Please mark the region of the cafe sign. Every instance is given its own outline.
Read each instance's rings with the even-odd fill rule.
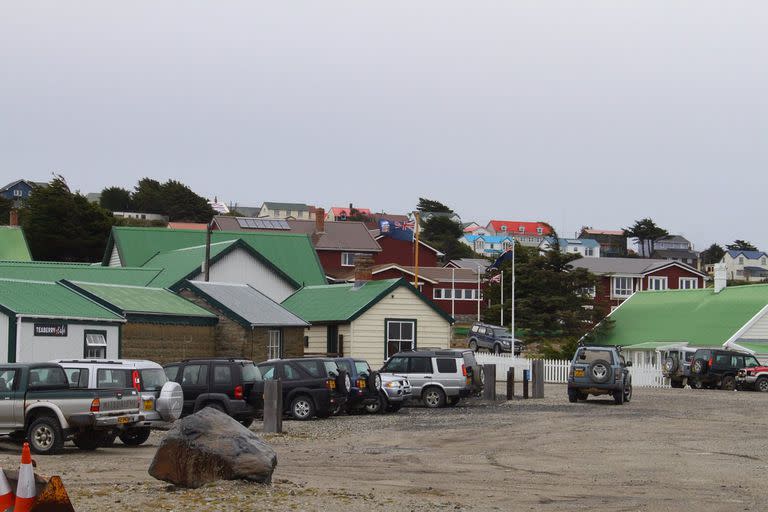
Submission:
[[[34,326],[34,336],[42,336],[63,337],[67,336],[67,324],[35,323]]]

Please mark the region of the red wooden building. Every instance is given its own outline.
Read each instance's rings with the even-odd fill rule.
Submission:
[[[706,275],[692,267],[681,262],[657,259],[631,258],[582,258],[574,261],[570,264],[577,268],[585,268],[600,278],[595,290],[595,295],[599,303],[615,308],[637,291],[679,289],[694,289],[703,288]]]
[[[405,266],[415,266],[415,247],[416,245],[414,241],[404,240],[382,234],[376,235],[376,231],[372,231],[376,240],[381,248],[381,252],[374,254],[374,265],[394,264]],[[441,266],[440,259],[444,254],[425,243],[420,241],[419,244],[419,267],[436,267]]]

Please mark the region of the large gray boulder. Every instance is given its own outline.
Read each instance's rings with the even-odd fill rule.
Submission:
[[[277,464],[277,457],[275,451],[252,432],[231,417],[213,408],[205,408],[198,412],[175,422],[161,443],[149,468],[149,474],[154,477],[184,487],[196,488],[213,481],[241,479],[264,483],[271,483],[272,474]]]

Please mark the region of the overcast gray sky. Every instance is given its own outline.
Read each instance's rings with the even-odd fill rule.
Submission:
[[[616,229],[646,215],[702,245],[745,237],[768,250],[765,201],[768,179],[768,2],[691,0],[519,1],[243,1],[113,2],[5,0],[0,6],[0,173],[7,182],[18,177],[46,180],[52,171],[63,173],[72,187],[88,193],[110,185],[131,187],[143,176],[180,179],[200,194],[254,206],[265,200],[305,202],[322,206],[354,204],[395,213],[412,209],[419,195],[438,199],[454,207],[465,220],[547,220],[567,236],[583,225]]]

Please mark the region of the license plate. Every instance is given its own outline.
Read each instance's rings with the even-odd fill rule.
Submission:
[[[584,377],[584,370],[582,369],[575,369],[574,372],[574,376],[577,377]]]
[[[151,411],[154,409],[154,405],[153,400],[144,400],[143,403],[143,407],[145,411]]]
[[[130,417],[118,417],[117,422],[119,424],[126,424],[130,422]]]

